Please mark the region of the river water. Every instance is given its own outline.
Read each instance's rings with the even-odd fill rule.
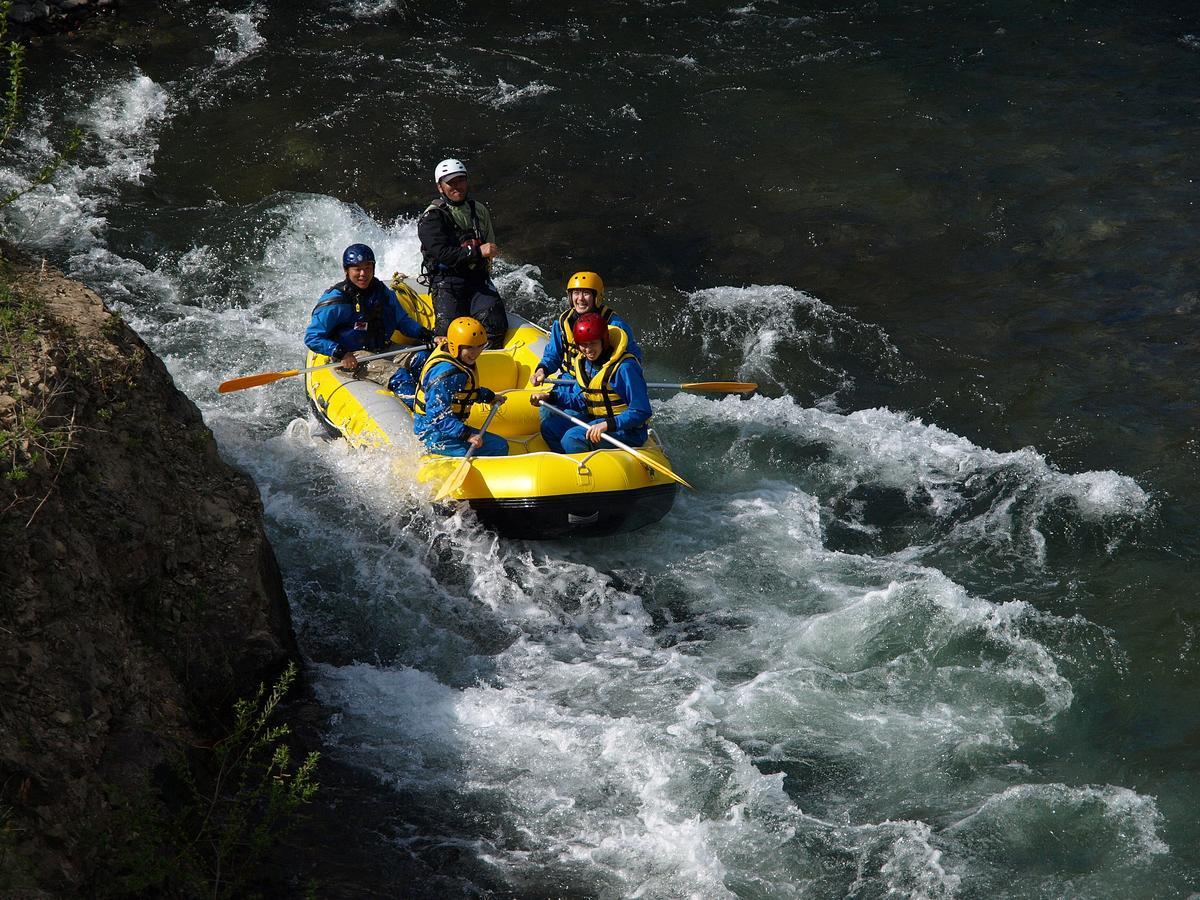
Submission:
[[[257,479],[317,695],[332,710],[326,750],[396,796],[388,847],[431,873],[396,896],[807,898],[1187,897],[1200,890],[1200,661],[1196,651],[1200,434],[1196,355],[1200,309],[1200,22],[1193,3],[967,2],[878,3],[464,2],[353,0],[210,4],[129,0],[117,18],[31,51],[29,121],[10,142],[0,181],[18,186],[73,123],[90,132],[83,152],[55,179],[6,211],[6,232],[97,290],[149,343],[204,414],[226,456]],[[584,267],[604,274],[612,303],[637,329],[654,380],[753,378],[763,391],[751,400],[662,395],[655,416],[680,471],[696,486],[661,523],[632,535],[574,543],[515,543],[431,511],[403,461],[321,440],[295,380],[221,397],[214,388],[224,377],[297,366],[309,311],[350,241],[371,243],[385,272],[418,270],[415,216],[432,195],[431,166],[448,154],[464,158],[494,216],[504,256],[499,281],[511,308],[543,322],[560,306],[565,276]]]

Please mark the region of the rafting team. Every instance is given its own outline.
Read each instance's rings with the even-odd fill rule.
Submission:
[[[341,256],[345,279],[321,294],[303,339],[310,350],[340,361],[343,368],[383,382],[412,409],[414,430],[430,453],[448,456],[504,456],[509,452],[506,439],[471,428],[465,423],[473,403],[502,404],[506,398],[477,383],[475,362],[485,348],[502,348],[508,324],[502,299],[489,274],[498,249],[487,207],[470,197],[467,169],[458,159],[446,159],[433,172],[439,195],[417,220],[425,275],[429,281],[436,318],[432,332],[409,316],[393,291],[375,276],[375,255],[367,244],[351,244]],[[529,396],[534,407],[547,402],[589,421],[587,428],[541,410],[541,434],[553,452],[584,453],[599,445],[604,433],[634,447],[646,444],[651,407],[640,363],[642,353],[628,324],[605,305],[603,279],[594,272],[577,272],[568,280],[568,306],[551,326],[547,347],[530,380],[535,388],[553,379],[553,390]],[[360,357],[388,349],[394,330],[414,340],[436,343],[433,349],[410,353],[397,369],[390,359],[361,362]]]

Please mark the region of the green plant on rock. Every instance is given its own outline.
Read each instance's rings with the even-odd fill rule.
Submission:
[[[43,467],[60,469],[69,452],[74,448],[77,429],[74,411],[67,417],[53,412],[66,389],[60,374],[52,369],[40,346],[45,323],[45,309],[38,300],[14,289],[11,285],[0,283],[0,399],[0,476],[10,485],[22,484]],[[32,498],[19,494],[0,503],[0,516]]]
[[[211,754],[176,759],[173,773],[184,797],[172,813],[164,812],[147,787],[142,796],[120,804],[117,831],[105,842],[119,847],[109,862],[114,869],[99,880],[98,891],[109,896],[172,896],[226,898],[252,897],[258,868],[279,840],[299,824],[302,806],[312,799],[320,787],[314,778],[319,753],[310,753],[297,766],[288,747],[289,725],[271,723],[297,675],[296,665],[290,663],[268,693],[262,684],[253,698],[237,701],[231,734],[213,746]]]
[[[12,0],[0,0],[0,53],[7,53],[7,85],[4,92],[2,120],[0,124],[0,150],[4,147],[20,119],[24,74],[25,47],[18,41],[8,41],[8,15]],[[49,181],[62,165],[76,153],[83,140],[83,131],[75,127],[69,134],[62,149],[38,170],[24,187],[15,189],[0,198],[0,210],[8,206],[24,194]]]
[[[0,890],[3,896],[19,896],[18,892],[31,891],[36,887],[36,880],[29,861],[16,852],[20,842],[21,830],[15,822],[12,807],[0,803]]]

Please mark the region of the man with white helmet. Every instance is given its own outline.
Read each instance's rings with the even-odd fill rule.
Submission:
[[[445,159],[437,165],[434,173],[439,195],[424,211],[417,222],[423,258],[423,270],[429,279],[436,317],[434,331],[439,336],[445,336],[449,323],[460,317],[473,317],[483,324],[487,332],[489,347],[502,347],[508,325],[503,302],[490,277],[492,261],[499,253],[490,215],[485,205],[470,197],[466,166],[457,159]]]

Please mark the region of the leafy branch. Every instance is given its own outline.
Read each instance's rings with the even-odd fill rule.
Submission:
[[[253,698],[235,703],[235,720],[230,734],[212,747],[212,757],[177,757],[172,770],[183,798],[168,815],[148,787],[141,796],[126,797],[116,802],[119,810],[116,832],[103,838],[104,846],[117,845],[94,888],[98,894],[111,897],[175,896],[219,899],[251,897],[262,864],[279,841],[300,823],[301,807],[312,800],[319,788],[315,776],[319,753],[310,752],[300,764],[294,764],[286,739],[291,735],[288,725],[271,723],[297,675],[295,664],[289,664],[269,693],[262,684]]]
[[[7,52],[7,87],[4,93],[3,114],[0,124],[0,150],[4,147],[20,119],[22,94],[24,82],[26,48],[17,40],[8,40],[8,14],[11,7],[11,0],[0,0],[0,53]],[[82,143],[84,135],[82,129],[75,127],[68,135],[62,150],[40,168],[26,186],[12,190],[0,199],[0,209],[5,208],[23,195],[48,182],[63,164],[77,152]]]

